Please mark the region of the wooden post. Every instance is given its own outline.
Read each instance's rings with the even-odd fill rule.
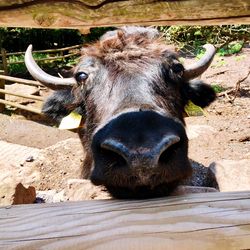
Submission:
[[[246,192],[220,193],[209,193],[193,194],[176,197],[167,197],[158,199],[140,200],[107,200],[57,203],[48,204],[19,205],[0,208],[0,249],[16,249],[20,250],[45,249],[71,249],[78,250],[82,249],[123,250],[133,249],[144,250],[178,250],[182,249],[189,250],[199,249],[206,250],[216,249],[220,250],[243,249],[250,249],[250,191]]]
[[[4,89],[3,90],[5,89],[5,80],[1,79],[0,80],[0,89]],[[4,104],[0,104],[0,113],[4,111],[5,107],[5,105]],[[0,98],[1,100],[5,100],[5,94],[4,93],[0,93]]]
[[[3,47],[1,50],[2,62],[2,66],[4,75],[7,75],[8,72],[7,65],[6,51]],[[5,81],[4,79],[0,79],[0,89],[5,89]],[[5,108],[5,105],[1,103],[0,104],[0,112],[3,112]],[[4,93],[0,93],[0,99],[5,100],[5,95]]]
[[[250,0],[193,0],[164,0],[142,0],[125,1],[117,0],[98,0],[58,1],[52,0],[48,1],[28,0],[2,0],[0,7],[0,26],[23,27],[63,28],[86,29],[93,27],[104,26],[118,26],[131,24],[144,25],[174,25],[183,24],[187,25],[194,24],[205,24],[209,25],[216,24],[250,24]]]
[[[4,73],[6,75],[8,75],[8,65],[6,51],[4,48],[1,49],[2,61]]]

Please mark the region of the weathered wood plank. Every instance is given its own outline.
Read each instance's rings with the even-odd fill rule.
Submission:
[[[7,61],[6,54],[6,50],[3,48],[1,48],[2,65],[2,69],[4,74],[7,75],[8,73]],[[0,79],[0,89],[3,89],[4,91],[6,82],[4,79]],[[0,105],[0,112],[3,112],[5,108],[5,105],[1,104]],[[6,100],[5,99],[5,95],[4,93],[0,93],[0,99]]]
[[[4,90],[5,86],[5,80],[0,79],[0,90]],[[5,107],[5,105],[4,104],[0,104],[0,113],[4,111]],[[0,93],[0,99],[4,99],[3,100],[5,99],[5,94],[4,93]]]
[[[165,25],[180,24],[224,24],[241,23],[250,24],[250,0],[237,0],[233,1],[229,0],[167,0],[163,1],[159,0],[134,0],[130,1],[124,0],[75,0],[71,1],[61,0],[47,0],[43,1],[39,0],[4,0],[0,2],[0,26],[31,27],[41,27],[52,28],[59,27],[87,29],[91,27],[102,26],[117,26],[127,24]]]
[[[96,201],[70,202],[54,204],[29,205],[15,206],[0,209],[0,220],[1,224],[0,237],[0,249],[7,249],[132,249],[191,249],[250,249],[250,192],[221,193],[195,194],[177,197],[147,200],[121,201],[114,200]]]
[[[32,107],[27,106],[13,102],[5,100],[0,99],[0,104],[8,105],[14,107],[21,109],[26,110],[30,112],[31,112],[42,115],[42,111],[39,109]]]
[[[0,75],[0,79],[9,81],[13,82],[20,83],[32,86],[45,86],[40,83],[40,82],[32,80],[25,79],[14,77],[7,76],[5,75]]]
[[[38,101],[44,101],[45,98],[39,96],[27,94],[17,93],[15,92],[2,89],[0,89],[0,95],[1,93],[5,94],[19,97],[26,98]]]

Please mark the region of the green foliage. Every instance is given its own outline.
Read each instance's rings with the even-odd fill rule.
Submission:
[[[212,87],[216,93],[219,93],[225,91],[225,87],[224,89],[221,85],[215,83],[211,85],[213,86]]]
[[[162,26],[157,28],[163,33],[165,38],[168,43],[173,43],[183,51],[191,53],[191,55],[195,55],[197,59],[202,58],[204,51],[201,46],[207,43],[213,43],[218,49],[218,55],[225,56],[239,53],[245,42],[250,42],[250,25],[224,25],[222,26]],[[92,42],[96,40],[107,31],[115,29],[112,27],[92,28],[89,34],[85,35],[81,35],[78,30],[60,29],[50,30],[52,29],[36,29],[14,28],[0,28],[0,44],[1,48],[5,48],[8,52],[25,51],[29,44],[33,44],[35,50],[59,48],[84,43]],[[55,71],[63,67],[73,67],[77,62],[77,57],[76,57],[53,61],[42,61],[38,64],[47,71]],[[11,75],[23,75],[27,72],[24,64],[11,64],[9,67],[9,71]],[[22,61],[24,56],[20,56],[11,56],[9,59],[10,62]],[[49,56],[45,54],[34,54],[35,58],[45,58]],[[216,67],[222,66],[226,63],[222,60],[218,60]],[[237,56],[234,60],[241,60],[244,58]]]
[[[54,73],[62,68],[75,66],[79,58],[75,56],[75,57],[63,59],[57,59],[53,61],[49,60],[45,60],[37,62],[40,67],[46,71],[48,71],[52,74],[54,74]],[[10,63],[8,65],[8,69],[9,75],[23,77],[21,76],[26,76],[27,72],[27,69],[24,63],[13,64],[15,63],[13,62],[19,62],[24,61],[24,55],[20,55],[16,56],[15,55],[11,55],[8,59]],[[45,59],[51,56],[49,54],[41,53],[34,53],[33,55],[34,59]]]
[[[26,67],[24,63],[17,63],[15,62],[20,62],[24,61],[24,55],[12,55],[8,57],[8,62],[9,60],[8,67],[8,71],[10,75],[14,76],[18,76],[26,73],[27,71]],[[34,53],[34,57],[35,59],[39,59],[48,57],[48,55],[44,54]]]
[[[196,59],[201,59],[203,56],[205,52],[205,50],[201,48],[197,48],[196,53]]]
[[[228,55],[238,53],[242,49],[244,42],[250,42],[250,25],[224,25],[220,26],[175,26],[159,27],[159,31],[163,32],[165,38],[167,42],[176,44],[180,49],[186,48],[185,49],[193,52],[198,58],[202,56],[202,50],[198,48],[207,43],[210,43],[215,45],[219,50],[219,55]]]
[[[66,61],[65,66],[70,68],[71,67],[75,66],[79,61],[79,57],[75,57],[73,58],[67,58]]]
[[[98,39],[102,34],[109,30],[113,30],[115,28],[93,28],[89,34],[85,35],[81,35],[78,30],[62,29],[37,29],[15,28],[0,28],[0,47],[5,48],[8,52],[12,52],[25,51],[29,44],[33,44],[35,50],[51,49],[56,48],[61,48],[78,44],[82,44],[84,42],[91,42]],[[52,61],[42,61],[38,62],[39,66],[52,74],[56,71],[62,68],[67,67],[72,67],[77,63],[78,57],[74,57]],[[27,70],[23,62],[16,64],[8,64],[8,71],[10,75],[23,77],[27,75]],[[24,61],[24,55],[20,55],[16,56],[12,56],[8,57],[9,62],[13,63],[15,62]],[[34,58],[39,59],[45,58],[49,57],[49,54],[34,53]]]
[[[17,76],[22,73],[26,72],[27,70],[24,64],[25,63],[15,64],[15,62],[23,61],[24,59],[24,55],[17,56],[13,55],[11,56],[9,56],[8,71],[9,74],[13,76]],[[9,64],[12,63],[14,64]]]
[[[241,42],[232,42],[228,44],[228,45],[218,49],[218,52],[217,50],[218,55],[223,56],[227,56],[232,54],[239,53],[241,50],[243,46],[243,41],[239,41]]]
[[[33,44],[35,49],[39,50],[51,48],[56,48],[65,47],[78,44],[81,44],[83,40],[82,36],[78,30],[62,29],[41,29],[19,28],[0,28],[0,46],[4,48],[9,52],[25,51],[29,44]]]

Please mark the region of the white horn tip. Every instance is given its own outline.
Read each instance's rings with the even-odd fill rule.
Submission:
[[[212,51],[214,54],[216,51],[216,47],[215,49],[214,45],[210,44],[207,44],[203,45],[203,47],[204,49]]]
[[[32,51],[33,47],[33,46],[34,45],[30,44],[27,49],[27,50]]]

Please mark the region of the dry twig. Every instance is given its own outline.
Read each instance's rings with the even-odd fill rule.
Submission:
[[[235,89],[234,97],[233,97],[231,102],[235,102],[234,101],[236,98],[238,91],[239,93],[240,88],[240,84],[246,80],[250,74],[250,69],[249,67],[247,75],[241,79],[237,81]]]
[[[250,73],[250,69],[249,67],[248,72],[244,77],[240,79],[236,82],[235,89],[231,89],[220,93],[218,95],[219,97],[224,96],[228,99],[230,103],[233,103],[236,98],[237,94],[240,90],[240,84],[243,82],[249,77]],[[228,95],[232,93],[233,92],[234,92],[234,96],[230,98]]]
[[[218,72],[217,72],[207,76],[206,78],[211,78],[215,76],[217,76],[223,74],[229,70],[223,70]]]

